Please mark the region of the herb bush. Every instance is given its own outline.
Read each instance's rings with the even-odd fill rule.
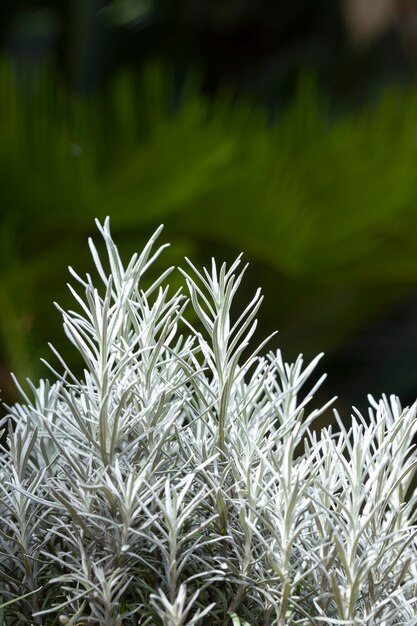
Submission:
[[[78,311],[62,311],[65,333],[85,361],[83,376],[77,377],[53,347],[60,367],[49,366],[56,380],[32,386],[33,400],[21,389],[24,401],[11,407],[1,426],[8,428],[8,440],[0,455],[0,624],[65,625],[83,626],[158,625],[169,626],[335,624],[393,626],[417,624],[417,558],[414,523],[416,498],[411,486],[417,458],[411,442],[416,428],[415,407],[403,410],[396,398],[373,400],[367,418],[356,412],[348,429],[336,413],[338,428],[314,432],[314,420],[329,407],[309,408],[322,379],[309,383],[320,355],[305,367],[301,356],[292,364],[285,363],[279,351],[260,356],[265,344],[249,347],[262,297],[258,291],[242,312],[233,311],[233,300],[244,274],[240,261],[199,271],[190,261],[185,272],[189,299],[165,286],[169,269],[146,288],[142,277],[165,246],[153,250],[160,228],[142,251],[124,267],[106,221],[99,228],[105,242],[108,264],[90,240],[91,251],[102,286],[98,289],[88,273],[85,279],[70,269],[79,289],[70,286]],[[187,307],[192,307],[200,325],[187,322]]]

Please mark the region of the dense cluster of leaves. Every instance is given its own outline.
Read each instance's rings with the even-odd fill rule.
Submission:
[[[165,286],[168,270],[145,288],[142,278],[164,247],[152,251],[159,229],[142,251],[124,267],[106,222],[99,227],[106,245],[109,270],[90,239],[90,248],[101,283],[99,288],[89,274],[84,278],[71,269],[78,288],[70,287],[78,310],[61,310],[66,334],[84,361],[84,375],[79,379],[54,348],[59,365],[54,384],[43,381],[8,411],[8,442],[0,456],[0,623],[4,626],[22,625],[149,626],[291,625],[408,626],[417,624],[417,550],[414,525],[416,498],[411,487],[417,459],[411,442],[416,428],[415,408],[402,410],[397,399],[372,401],[368,418],[356,413],[348,430],[338,417],[339,430],[314,433],[313,422],[328,406],[310,410],[310,402],[322,380],[308,385],[318,358],[305,367],[300,356],[293,365],[285,363],[279,351],[261,355],[264,344],[250,349],[261,299],[259,291],[240,313],[231,306],[244,274],[239,262],[199,271],[190,261],[185,275],[189,299]],[[199,331],[189,320],[189,307],[202,325]]]

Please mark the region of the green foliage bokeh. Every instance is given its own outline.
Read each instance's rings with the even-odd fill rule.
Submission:
[[[48,357],[46,341],[61,342],[60,320],[51,303],[56,300],[65,305],[68,295],[61,289],[69,262],[80,272],[89,267],[84,241],[93,229],[93,217],[111,216],[113,231],[129,252],[140,247],[160,222],[166,224],[165,240],[175,241],[175,253],[167,253],[175,265],[184,254],[205,258],[209,255],[231,258],[242,250],[251,264],[247,289],[262,285],[268,296],[260,328],[263,335],[277,327],[282,330],[279,341],[291,354],[336,351],[361,326],[406,294],[417,282],[417,256],[413,244],[417,227],[417,91],[410,89],[387,93],[377,104],[337,116],[310,77],[305,75],[293,100],[271,122],[263,109],[223,94],[210,101],[200,94],[197,81],[190,77],[179,91],[169,73],[156,64],[148,65],[140,77],[122,74],[99,96],[78,100],[64,92],[54,79],[45,75],[34,81],[21,80],[5,61],[0,68],[0,344],[0,384],[7,399],[14,397],[8,374],[11,369],[20,379],[43,374],[39,356]]]

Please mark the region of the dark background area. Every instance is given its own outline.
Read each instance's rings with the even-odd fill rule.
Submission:
[[[360,11],[348,7],[361,4],[360,0],[340,2],[297,0],[290,2],[279,0],[117,0],[111,2],[100,0],[74,0],[49,2],[3,1],[1,12],[1,43],[4,50],[28,69],[45,62],[53,65],[63,80],[74,90],[84,92],[102,88],[121,67],[140,68],[150,57],[168,61],[180,79],[191,67],[200,69],[204,77],[203,88],[206,93],[213,95],[226,84],[238,95],[246,93],[275,109],[277,104],[292,93],[300,72],[310,67],[317,72],[323,85],[343,104],[361,102],[386,85],[411,80],[414,74],[413,24],[416,18],[414,2],[380,2],[381,6],[395,5],[395,10],[379,9],[382,17],[374,16],[376,1],[364,0]]]
[[[22,2],[3,1],[0,8],[0,43],[3,57],[0,81],[0,244],[0,382],[6,403],[17,399],[9,374],[12,369],[20,379],[46,375],[38,357],[47,355],[46,342],[51,339],[61,350],[63,337],[53,299],[66,305],[66,265],[88,270],[87,236],[94,232],[93,217],[110,214],[116,238],[127,255],[138,249],[161,221],[166,224],[164,236],[175,244],[170,260],[177,264],[183,252],[204,263],[211,257],[232,260],[242,249],[251,263],[242,304],[259,284],[267,297],[260,318],[259,339],[278,327],[281,333],[272,347],[281,346],[289,360],[302,350],[308,360],[319,351],[327,352],[322,368],[329,373],[328,394],[339,394],[341,408],[366,405],[366,394],[396,393],[408,404],[417,396],[417,86],[417,2],[380,0],[312,1],[306,0],[150,0]]]

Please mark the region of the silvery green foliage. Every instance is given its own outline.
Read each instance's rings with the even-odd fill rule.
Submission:
[[[84,374],[78,379],[53,348],[59,364],[54,370],[55,383],[43,381],[11,409],[3,424],[9,437],[0,457],[0,625],[133,626],[247,626],[338,625],[396,626],[417,624],[417,556],[414,525],[416,501],[412,483],[417,459],[411,442],[416,429],[415,407],[403,410],[396,398],[372,400],[368,417],[355,413],[348,429],[337,415],[337,428],[314,432],[314,421],[328,406],[310,409],[312,397],[322,381],[309,383],[319,357],[305,367],[301,356],[292,364],[284,363],[280,351],[261,356],[262,347],[250,348],[261,298],[258,292],[240,315],[231,316],[232,303],[243,274],[239,259],[231,266],[199,271],[189,262],[185,275],[189,299],[164,287],[170,269],[146,289],[142,277],[164,247],[152,252],[160,228],[142,252],[124,267],[111,237],[108,220],[100,228],[108,256],[107,270],[91,240],[90,246],[101,284],[97,288],[91,277],[81,278],[71,269],[77,287],[70,286],[78,310],[62,312],[66,335],[84,359]],[[194,309],[193,324],[187,321],[187,307]]]

